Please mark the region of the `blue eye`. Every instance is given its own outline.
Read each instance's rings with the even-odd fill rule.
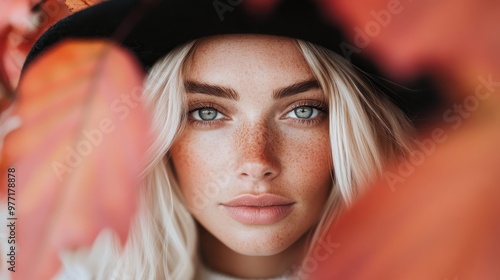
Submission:
[[[195,120],[202,121],[210,121],[225,118],[225,116],[213,108],[201,108],[203,109],[198,109],[191,112],[191,118],[192,116]]]
[[[286,117],[305,119],[313,118],[318,116],[320,112],[319,109],[309,106],[301,106],[294,109],[287,114]]]

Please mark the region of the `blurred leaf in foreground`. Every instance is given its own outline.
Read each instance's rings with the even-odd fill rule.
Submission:
[[[324,234],[326,239],[341,245],[335,250],[325,251],[320,243],[306,261],[304,269],[310,273],[312,279],[450,279],[498,279],[500,272],[498,264],[500,257],[500,164],[500,130],[500,113],[498,102],[494,114],[486,109],[477,111],[473,121],[463,125],[461,129],[453,132],[436,127],[428,137],[418,140],[420,144],[411,158],[388,170],[380,181],[340,219],[339,223]]]
[[[59,0],[2,0],[0,4],[0,102],[4,103],[7,95],[12,93],[17,87],[23,65],[27,55],[34,43],[44,31],[48,29],[52,24],[70,14],[69,9]],[[0,106],[1,111],[6,106]]]
[[[60,264],[58,255],[61,251],[90,245],[101,229],[108,227],[115,230],[122,242],[126,241],[130,222],[135,210],[138,191],[137,182],[139,174],[143,167],[142,159],[148,144],[149,122],[140,102],[143,79],[141,69],[129,54],[115,45],[100,41],[69,41],[49,50],[29,67],[21,79],[13,114],[20,117],[22,125],[6,137],[2,157],[2,171],[11,166],[16,168],[16,210],[18,226],[17,244],[18,248],[18,271],[13,274],[14,279],[49,279],[58,271]]]

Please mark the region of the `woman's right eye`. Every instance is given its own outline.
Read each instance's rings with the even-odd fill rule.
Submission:
[[[206,107],[208,108],[203,108],[194,110],[190,112],[190,116],[194,119],[198,121],[211,121],[226,118],[223,114],[216,110],[217,109]]]

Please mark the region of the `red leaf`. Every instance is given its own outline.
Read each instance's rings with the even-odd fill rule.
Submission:
[[[0,10],[0,96],[13,91],[17,86],[21,70],[27,55],[32,46],[39,36],[53,24],[70,13],[67,7],[58,0],[2,0],[2,6]],[[38,9],[32,12],[32,7],[37,5]],[[1,101],[5,101],[2,96]],[[5,92],[2,93],[2,87]],[[0,106],[1,109],[5,106]]]
[[[479,74],[493,74],[496,82],[500,76],[500,53],[498,52],[500,40],[498,34],[500,27],[500,2],[485,0],[452,0],[430,1],[392,0],[353,1],[331,0],[321,0],[325,9],[330,12],[331,18],[342,25],[351,38],[351,48],[345,50],[360,52],[369,56],[394,77],[403,78],[413,77],[424,71],[432,72],[442,82],[466,87],[464,93],[470,93],[467,84],[461,84],[464,79],[467,83],[476,79]],[[449,91],[450,94],[457,95],[454,89]]]
[[[478,123],[465,127],[458,133],[446,132],[439,143],[430,138],[420,139],[420,160],[416,158],[386,172],[385,179],[380,182],[326,233],[329,241],[339,243],[340,248],[332,250],[326,258],[321,243],[308,258],[313,279],[497,279],[500,274],[498,263],[500,256],[500,167],[500,130],[491,128],[499,126],[497,113],[496,122]]]
[[[114,45],[97,41],[71,41],[54,48],[38,59],[27,71],[21,80],[15,112],[21,118],[22,127],[7,136],[2,157],[9,164],[1,170],[11,166],[16,169],[16,208],[18,236],[18,271],[13,275],[14,279],[50,279],[57,271],[60,265],[58,254],[61,250],[73,249],[91,244],[100,230],[106,227],[116,230],[123,243],[126,239],[131,218],[135,210],[138,190],[136,184],[148,142],[148,122],[139,100],[142,84],[142,75],[132,57]]]

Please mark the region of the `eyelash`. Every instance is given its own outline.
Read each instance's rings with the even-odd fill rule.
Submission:
[[[294,110],[300,107],[311,107],[311,108],[319,110],[319,115],[313,118],[304,119],[298,118],[293,118],[293,121],[301,125],[313,125],[318,123],[322,120],[324,115],[328,112],[328,106],[322,102],[317,100],[303,100],[296,103],[284,114],[286,115],[293,111]]]
[[[315,117],[310,119],[292,118],[292,122],[293,121],[301,125],[312,125],[320,122],[323,118],[324,114],[328,112],[328,106],[322,102],[317,100],[303,100],[299,102],[294,104],[284,115],[288,114],[294,110],[300,107],[310,107],[319,110],[319,115]],[[191,115],[194,111],[205,109],[214,109],[219,113],[225,116],[222,109],[217,105],[213,103],[209,102],[207,103],[198,103],[193,105],[189,107],[188,112],[188,120],[190,124],[196,125],[202,127],[212,127],[216,126],[220,124],[224,121],[228,119],[227,117],[222,118],[213,120],[206,120],[202,121],[194,119]]]
[[[216,110],[219,114],[226,115],[220,111],[222,111],[222,110],[219,106],[213,103],[209,102],[205,103],[198,103],[189,107],[188,112],[188,120],[190,124],[196,125],[202,127],[212,127],[220,124],[222,121],[227,120],[227,117],[219,119],[213,120],[207,120],[203,121],[197,120],[191,117],[192,113],[198,110],[207,109],[212,109]]]

